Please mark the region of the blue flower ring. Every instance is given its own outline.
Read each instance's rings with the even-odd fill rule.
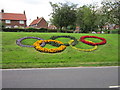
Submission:
[[[35,47],[31,45],[23,45],[21,42],[22,40],[27,39],[35,39],[40,40],[44,40],[44,39],[36,37],[25,37],[21,38],[17,40],[16,39],[16,44],[23,47]],[[43,47],[45,46],[45,42],[43,42],[43,44],[42,42],[40,46]]]
[[[54,40],[58,38],[63,38],[61,37],[66,38],[71,38],[69,39],[74,40],[71,44],[71,45],[75,46],[77,43],[78,45],[78,41],[75,37],[69,36],[54,36],[50,38],[50,39]],[[60,46],[61,44],[50,43],[51,45],[56,46]],[[66,43],[62,45],[69,46],[70,46],[70,44],[69,43]]]

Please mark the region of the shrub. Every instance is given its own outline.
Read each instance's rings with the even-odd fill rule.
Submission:
[[[110,32],[114,34],[118,33],[119,29],[115,29]]]
[[[6,28],[2,29],[2,31],[7,32],[19,32],[23,31],[24,32],[26,30],[22,29],[10,28]]]
[[[20,28],[22,29],[18,28],[5,28],[3,29],[2,30],[2,31],[7,32],[58,32],[58,31],[63,33],[67,32],[68,33],[73,33],[73,30],[67,30],[63,29],[65,30],[52,29],[42,28],[38,29],[34,28],[28,28],[24,29]]]

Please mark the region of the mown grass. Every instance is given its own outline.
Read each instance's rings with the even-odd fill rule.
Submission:
[[[88,66],[114,66],[118,65],[118,34],[87,34],[69,33],[38,33],[28,32],[30,33],[24,32],[3,32],[2,35],[2,68],[34,68],[59,67],[69,67]],[[102,37],[106,39],[107,41],[108,42],[104,45],[102,45],[98,46],[97,50],[90,52],[79,51],[74,49],[69,46],[62,52],[60,53],[51,53],[53,54],[46,53],[42,53],[38,51],[35,50],[35,48],[27,47],[21,47],[17,45],[16,44],[16,40],[23,37],[31,37],[29,36],[35,37],[39,37],[44,39],[47,40],[51,37],[53,36],[57,36],[60,35],[68,35],[76,37],[78,40],[81,36],[88,35],[92,35]],[[76,47],[81,48],[90,49],[88,48],[93,48],[93,46],[88,45],[81,42],[79,42],[76,46]],[[22,41],[22,44],[32,45],[37,40],[33,39],[27,39]],[[65,38],[60,38],[56,39],[59,40],[65,43],[66,43],[71,39]],[[93,39],[87,39],[96,42],[100,42],[101,40],[96,39],[92,38]],[[45,47],[50,48],[56,48],[52,46],[47,44]]]

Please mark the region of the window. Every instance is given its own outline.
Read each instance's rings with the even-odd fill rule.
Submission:
[[[11,21],[9,20],[5,20],[5,23],[11,23]]]
[[[24,21],[20,20],[19,22],[20,24],[24,24]]]

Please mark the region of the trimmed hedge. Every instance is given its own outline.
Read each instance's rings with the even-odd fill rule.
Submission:
[[[117,29],[113,30],[112,29],[111,33],[115,34],[119,32],[119,30]]]
[[[52,29],[40,28],[41,29],[29,28],[25,29],[11,28],[5,28],[3,29],[2,30],[2,31],[7,32],[60,32],[65,33],[65,32],[69,33],[73,33],[73,30],[64,30]]]
[[[2,31],[7,32],[46,32],[46,30],[34,29],[28,28],[30,29],[22,29],[10,28],[4,28],[6,29],[2,29]]]

